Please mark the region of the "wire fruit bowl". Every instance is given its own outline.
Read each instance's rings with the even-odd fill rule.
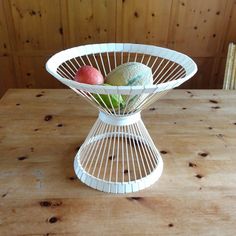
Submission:
[[[125,193],[136,192],[149,186],[158,180],[162,173],[163,167],[163,162],[160,154],[152,140],[141,118],[141,111],[146,108],[165,94],[172,89],[180,85],[192,77],[197,72],[197,67],[193,60],[184,54],[168,49],[150,45],[123,43],[106,43],[104,44],[97,44],[74,47],[60,52],[51,57],[46,64],[47,71],[64,84],[69,87],[87,101],[99,111],[99,116],[92,128],[83,144],[75,156],[74,165],[74,169],[76,174],[81,181],[91,187],[105,192],[116,193]],[[85,84],[74,81],[75,74],[80,67],[86,65],[90,65],[98,69],[105,78],[114,68],[128,62],[139,62],[151,68],[153,77],[153,85],[125,86],[115,86],[93,85]],[[113,96],[120,97],[124,100],[124,104],[119,104],[114,107]]]

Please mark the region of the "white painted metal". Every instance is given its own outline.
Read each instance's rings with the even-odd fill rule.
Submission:
[[[168,49],[150,45],[133,44],[125,43],[110,43],[106,44],[98,44],[81,46],[65,50],[56,54],[49,59],[46,65],[46,70],[60,81],[65,84],[99,110],[99,116],[82,146],[75,157],[74,168],[77,175],[80,180],[91,187],[105,192],[116,193],[126,193],[138,191],[147,187],[154,183],[161,175],[163,167],[163,163],[161,157],[141,119],[140,112],[169,91],[192,77],[197,72],[197,67],[191,58],[181,53]],[[135,61],[145,64],[151,68],[153,73],[153,85],[141,86],[114,86],[92,85],[79,83],[73,80],[77,70],[83,65],[90,65],[96,68],[105,76],[114,68],[123,63]],[[118,107],[112,103],[112,96],[122,96],[125,104],[118,103]],[[107,96],[108,99],[104,100],[102,96]]]

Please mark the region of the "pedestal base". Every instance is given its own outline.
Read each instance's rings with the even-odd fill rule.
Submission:
[[[142,121],[139,113],[127,116],[117,117],[119,116],[110,115],[100,112],[99,117],[95,123],[88,136],[75,157],[74,164],[75,173],[82,182],[91,187],[101,191],[113,193],[126,193],[135,192],[145,188],[151,185],[158,180],[161,175],[163,168],[163,161]]]

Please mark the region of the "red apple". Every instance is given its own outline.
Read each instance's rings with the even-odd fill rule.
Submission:
[[[91,66],[85,65],[87,66],[84,66],[80,67],[75,76],[74,80],[80,83],[91,84],[95,85],[98,84],[102,84],[104,83],[104,79],[101,73],[95,68]]]

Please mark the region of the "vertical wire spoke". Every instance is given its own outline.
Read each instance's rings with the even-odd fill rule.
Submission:
[[[130,183],[130,172],[129,159],[128,144],[127,138],[128,134],[127,129],[126,131],[127,126],[124,126],[124,130],[125,144],[125,148],[126,158],[127,164],[128,176],[128,180]]]
[[[74,64],[70,58],[69,61],[72,66],[77,73],[78,68],[74,65]]]
[[[111,66],[110,62],[109,53],[107,51],[106,56],[107,54],[107,58],[109,70],[108,74],[109,73],[111,72]]]
[[[82,56],[79,56],[80,60],[82,61],[83,65],[87,65],[86,64],[83,59]]]
[[[70,65],[69,65],[67,61],[63,62],[67,65],[68,70],[70,70],[71,74],[72,72],[74,77],[75,75],[77,71],[77,70],[74,71]]]
[[[94,104],[95,103],[91,101],[89,97],[84,94],[83,91],[75,89],[75,88],[70,87],[73,91],[79,95],[81,95],[81,96],[85,101],[89,103],[94,107],[97,109],[98,108],[100,108]]]
[[[117,60],[116,56],[116,52],[114,50],[114,65],[116,69],[117,65],[117,61],[115,60]]]
[[[136,132],[135,126],[137,125],[136,123],[132,125],[133,127],[133,131],[135,135],[137,147],[138,147],[139,156],[138,156],[141,161],[143,168],[145,176],[147,176],[146,165],[144,164],[143,157],[140,147],[140,141],[141,143],[140,138],[137,134],[137,130]]]
[[[133,105],[133,109],[128,112],[128,114],[132,114],[136,112],[137,108],[141,104],[143,100],[145,100],[146,97],[143,96],[145,96],[144,93],[145,89],[146,89],[144,85],[142,91],[140,94],[141,95],[135,95],[139,97],[136,98],[136,102],[134,102],[138,104],[137,105]]]
[[[174,80],[171,78],[175,78],[175,76],[180,74],[185,71],[183,69],[183,68],[181,68],[177,71],[176,71],[174,75],[171,75],[173,76],[169,79],[167,80],[169,81]],[[162,81],[162,83],[166,82],[166,81],[168,77],[166,78]],[[157,83],[161,80],[158,80],[156,84],[159,84]],[[157,78],[156,77],[156,79],[157,79]]]
[[[90,172],[90,170],[94,162],[95,157],[97,156],[98,159],[99,157],[99,155],[97,155],[97,150],[100,145],[99,146],[101,138],[99,137],[102,136],[104,133],[104,129],[106,125],[105,125],[103,122],[100,130],[96,141],[94,142],[96,142],[95,149],[92,153],[92,159],[91,157],[89,163],[90,161],[90,163],[87,171]]]
[[[134,149],[136,159],[137,165],[138,163],[138,168],[140,176],[141,179],[143,177],[140,166],[139,159],[137,151],[136,144],[134,138],[134,133],[133,129],[132,124],[130,126],[132,134],[132,140],[131,138]]]
[[[84,169],[86,169],[88,162],[89,164],[90,157],[96,145],[97,141],[97,139],[96,139],[100,130],[101,130],[102,126],[103,125],[101,121],[99,121],[98,125],[94,131],[94,133],[90,140],[89,140],[84,144],[86,144],[85,148],[86,154],[86,158],[82,163],[81,161],[81,165],[82,165]]]
[[[110,159],[112,163],[114,156],[113,157],[110,153],[111,144],[112,142],[112,138],[114,134],[113,130],[114,128],[114,126],[110,125],[109,136],[109,141],[107,153],[106,157],[106,161],[103,175],[102,179],[105,180],[106,175],[107,171],[108,161]]]
[[[151,170],[149,163],[149,157],[147,151],[146,153],[146,148],[144,147],[145,145],[143,144],[145,140],[142,134],[143,133],[138,132],[140,131],[139,128],[138,124],[137,122],[134,126],[136,130],[136,134],[137,134],[140,140],[139,142],[140,146],[140,150],[142,151],[141,154],[141,159],[143,163],[144,163],[143,160],[144,158],[146,161],[149,172],[150,174]],[[144,164],[143,165],[146,167],[146,165]],[[143,152],[143,156],[142,154]],[[147,173],[146,174],[147,176]]]
[[[102,71],[98,63],[97,59],[94,54],[92,54],[96,65],[98,70],[101,72]]]
[[[105,102],[104,101],[102,97],[101,98],[100,94],[96,93],[96,94],[101,102],[102,102],[103,105],[102,106],[105,110],[106,108],[106,112],[109,114],[113,114],[112,113]],[[98,100],[96,98],[93,99]],[[92,96],[94,97],[93,94]],[[99,102],[98,103],[101,105]]]
[[[70,76],[69,76],[60,68],[58,68],[57,71],[58,74],[64,78],[71,80]],[[73,78],[72,79],[73,81]]]
[[[145,55],[146,54],[142,54],[142,57],[140,63],[142,63],[144,59]]]
[[[150,162],[152,163],[153,170],[155,169],[157,164],[158,164],[158,159],[156,151],[155,153],[153,149],[154,148],[156,147],[152,145],[154,145],[152,141],[150,144],[150,139],[147,135],[147,131],[145,126],[144,125],[142,126],[140,122],[138,122],[143,135],[148,144],[147,146],[146,144],[148,152],[150,155],[149,154],[150,158]]]
[[[139,97],[136,98],[136,102],[134,102],[138,104],[137,105],[133,104],[132,104],[131,108],[133,109],[130,109],[127,113],[127,115],[131,115],[137,112],[138,106],[139,108],[140,102],[141,104],[144,99],[145,101],[144,95],[145,97],[144,93],[143,95],[136,95]]]
[[[137,125],[137,129],[138,133],[142,139],[141,146],[142,144],[142,149],[145,150],[146,153],[148,158],[147,159],[147,163],[149,162],[152,168],[151,169],[149,165],[148,164],[149,171],[150,173],[153,169],[154,171],[154,164],[151,156],[153,155],[151,154],[150,150],[148,150],[147,146],[149,146],[145,136],[143,133],[143,132],[140,127],[139,122]]]
[[[162,82],[165,82],[170,80],[168,79],[180,66],[181,65],[177,65],[168,75],[164,78]],[[177,73],[179,71],[178,69]],[[181,69],[180,68],[180,70],[181,70]],[[157,83],[158,83],[158,82],[157,81]]]
[[[145,126],[143,124],[143,127],[139,121],[140,130],[141,128],[142,130],[143,136],[146,138],[144,139],[148,141],[147,149],[150,154],[150,160],[152,164],[153,170],[155,169],[157,165],[159,160],[158,159],[157,153],[154,150],[154,148],[156,148],[154,144],[153,143],[152,141],[150,144],[150,137],[147,136],[147,131]]]
[[[127,63],[129,62],[130,58],[130,52],[128,52]]]
[[[156,78],[154,80],[154,84],[155,82],[155,80],[158,79],[161,74],[166,68],[170,62],[171,61],[167,61],[163,68],[161,70],[157,75],[158,76],[153,77]]]
[[[116,115],[116,111],[115,110],[112,102],[110,96],[110,94],[107,94],[111,107],[114,115]]]
[[[131,136],[130,125],[127,126],[128,133],[128,137],[130,150],[132,163],[134,175],[134,179],[135,181],[137,180],[136,169],[135,165],[134,160],[133,148],[131,147],[133,147],[131,139]]]
[[[88,61],[90,65],[90,66],[94,66],[93,65],[90,60],[90,59],[86,53],[85,57],[86,55],[86,58]]]
[[[110,125],[105,124],[104,130],[103,130],[101,135],[105,135],[104,136],[101,140],[101,143],[99,143],[100,147],[98,153],[95,153],[95,155],[97,155],[94,166],[92,173],[93,176],[96,170],[97,171],[98,171],[97,166],[99,160],[100,162],[100,166],[101,166],[103,159],[104,156],[102,154],[101,158],[100,155],[102,148],[105,150],[104,143],[105,140],[107,140],[106,133],[107,135],[108,126]]]
[[[162,64],[165,60],[164,57],[158,65],[153,74],[153,78],[155,75],[157,71],[158,73],[158,71]]]
[[[104,133],[108,136],[103,139],[105,139],[105,143],[103,149],[102,155],[99,168],[98,171],[97,178],[99,178],[101,170],[101,168],[103,164],[104,158],[106,163],[108,159],[107,156],[105,158],[105,153],[107,146],[108,141],[111,129],[111,125],[107,125],[107,128],[105,132],[107,133]],[[105,170],[104,171],[105,173]]]
[[[139,54],[135,53],[134,63],[135,62],[137,61],[137,55]]]
[[[95,102],[96,105],[97,103],[97,105],[100,111],[101,109],[104,113],[109,114],[111,113],[99,103],[92,93],[89,92],[89,96],[90,94],[89,98],[92,99],[90,100]]]
[[[70,73],[67,72],[68,71],[64,72],[61,68],[58,68],[58,71],[60,71],[63,75],[65,75],[65,76],[67,79],[71,79],[72,80],[74,79],[73,75],[71,75]],[[62,68],[64,67],[61,65]],[[67,73],[69,73],[67,74]],[[67,73],[66,72],[67,72]]]
[[[88,139],[92,139],[90,138],[93,137],[96,133],[96,131],[98,127],[100,122],[99,117],[95,122],[93,126],[85,140],[84,143],[86,143],[90,140]]]
[[[146,129],[146,128],[143,122],[142,121],[142,120],[139,121],[141,128],[142,126],[143,132],[144,130],[144,135],[145,135],[147,140],[148,140],[151,145],[151,152],[153,153],[153,157],[155,161],[156,164],[160,163],[159,162],[159,158],[158,160],[159,154],[156,149],[155,144],[154,145],[153,141],[150,136]]]
[[[162,80],[163,76],[164,78],[167,73],[168,75],[168,73],[175,64],[176,63],[172,63],[172,65],[168,67],[166,71],[164,73],[159,79],[157,82],[158,85],[158,82]],[[155,84],[155,79],[154,82]],[[157,78],[158,78],[158,77],[157,76]]]
[[[182,77],[185,73],[185,71],[183,70],[179,70],[176,74],[171,77],[168,81],[173,81],[178,79]]]
[[[85,160],[81,164],[86,171],[87,166],[90,161],[90,159],[93,153],[94,149],[97,145],[96,146],[98,139],[94,139],[98,136],[100,130],[101,130],[103,124],[101,123],[103,122],[99,122],[99,124],[95,133],[95,136],[92,137],[91,140],[89,140],[87,144],[88,146],[88,148],[86,150],[86,156],[87,156]]]
[[[155,65],[157,60],[158,60],[159,57],[156,57],[153,63],[150,68],[153,69],[154,65]]]
[[[155,101],[154,97],[158,95],[162,96],[161,95],[162,92],[157,93],[157,88],[156,91],[154,91],[154,92],[150,94],[146,97],[143,99],[142,104],[141,102],[137,108],[137,110],[144,109],[142,108],[146,105],[145,104],[149,103],[148,104],[154,103],[152,102]]]
[[[121,107],[120,106],[120,102],[118,102],[118,115],[120,116]],[[118,88],[118,85],[117,88],[116,93],[118,97],[120,96]]]
[[[102,64],[102,68],[105,76],[107,76],[106,67],[105,69],[103,58],[101,53],[99,53],[100,60]]]
[[[117,159],[116,166],[116,182],[118,182],[119,176],[119,156],[120,152],[119,154],[120,144],[120,126],[118,126],[117,139],[117,157],[116,161]]]
[[[61,66],[73,79],[74,77],[74,76],[62,63]]]
[[[152,56],[153,55],[150,55],[146,63],[147,67],[149,63]]]
[[[161,97],[165,95],[165,94],[169,92],[169,90],[161,92],[160,92],[153,95],[150,100],[147,100],[147,102],[143,104],[141,108],[143,109],[141,110],[145,109],[160,98]]]
[[[123,114],[121,115],[124,115],[128,106],[129,102],[131,98],[132,88],[132,86],[130,86],[130,90],[128,95],[126,95],[126,99],[127,99],[125,102],[125,107],[123,109]],[[128,100],[127,98],[128,96]]]
[[[117,126],[114,126],[114,134],[113,139],[112,154],[112,159],[110,167],[109,182],[111,182],[112,178],[113,163],[115,161],[113,161],[115,157],[114,155],[115,155],[116,140],[117,132]]]
[[[121,148],[122,162],[122,182],[124,182],[125,169],[124,166],[124,128],[122,125],[121,130]]]
[[[80,63],[78,62],[77,58],[73,58],[79,67],[81,67]]]

